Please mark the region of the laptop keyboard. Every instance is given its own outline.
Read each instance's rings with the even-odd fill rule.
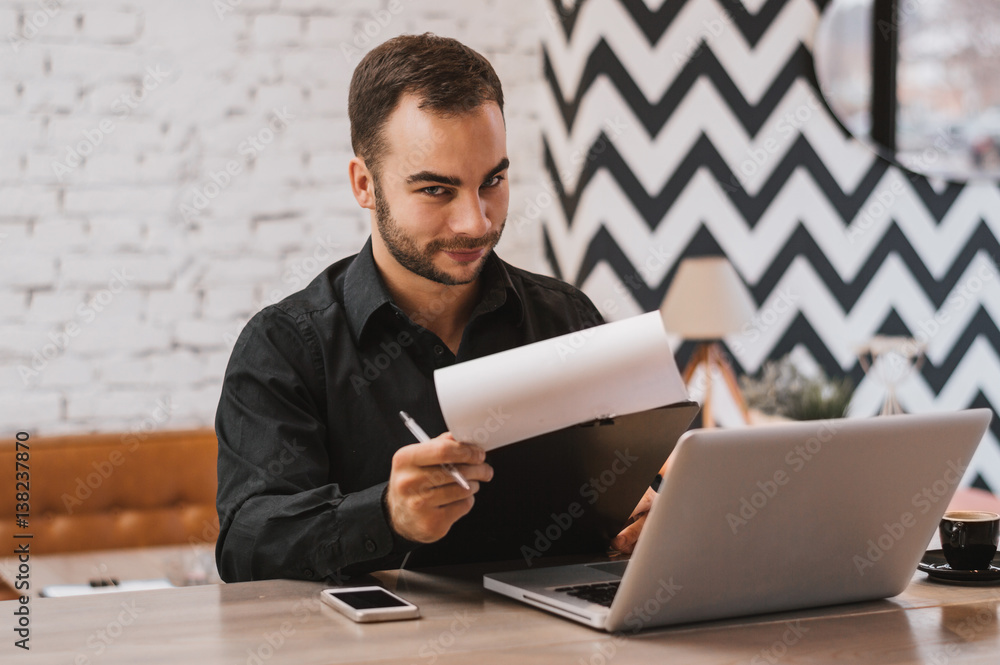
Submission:
[[[610,607],[614,597],[620,585],[620,581],[607,582],[559,587],[555,588],[554,591],[559,592],[563,592],[580,599],[608,607]]]

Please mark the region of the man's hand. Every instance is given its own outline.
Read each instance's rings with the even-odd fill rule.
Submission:
[[[457,442],[448,431],[426,442],[409,445],[397,450],[393,457],[386,499],[391,528],[399,535],[414,542],[429,543],[444,537],[455,522],[471,510],[480,482],[488,482],[494,476],[492,467],[484,463],[485,451],[479,446]],[[470,490],[464,489],[439,465],[450,462],[469,482]]]
[[[620,554],[631,554],[633,550],[657,492],[651,488],[647,488],[644,494],[633,511],[623,530],[611,541],[611,549]],[[670,457],[663,465],[659,473],[659,479],[665,478],[670,464]]]
[[[630,554],[633,550],[645,521],[653,500],[656,494],[652,488],[648,488],[632,513],[625,527],[611,542],[611,548],[621,554]]]

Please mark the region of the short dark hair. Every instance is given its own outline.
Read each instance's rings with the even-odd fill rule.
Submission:
[[[416,94],[421,100],[418,108],[428,109],[445,116],[466,113],[489,101],[496,101],[503,115],[503,94],[500,81],[491,64],[479,53],[454,39],[426,33],[420,35],[402,35],[386,41],[367,53],[355,69],[351,80],[348,103],[352,145],[355,155],[361,157],[376,177],[379,162],[386,149],[383,133],[384,125],[404,94]]]

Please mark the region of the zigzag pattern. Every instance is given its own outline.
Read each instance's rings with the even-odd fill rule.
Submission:
[[[553,206],[547,229],[555,240],[562,270],[587,278],[582,262],[593,234],[609,220],[614,220],[609,231],[634,265],[646,260],[651,247],[663,247],[672,263],[686,243],[703,225],[708,228],[748,282],[774,283],[767,275],[782,254],[813,252],[821,265],[828,263],[843,283],[858,281],[873,254],[887,255],[892,250],[911,258],[917,272],[925,267],[936,280],[948,270],[975,234],[983,243],[1000,232],[1000,191],[994,188],[966,188],[940,221],[930,216],[915,188],[896,170],[883,165],[873,171],[883,178],[867,177],[852,196],[844,194],[826,179],[811,176],[823,167],[814,154],[810,160],[816,170],[795,163],[792,153],[754,200],[761,209],[757,220],[745,219],[750,209],[745,193],[730,193],[714,178],[692,164],[698,155],[688,154],[690,175],[680,176],[683,188],[670,181],[658,199],[641,199],[645,191],[632,180],[624,188],[612,177],[618,166],[596,174],[575,201],[556,187],[561,206]],[[657,285],[666,273],[667,264],[649,271],[648,285]],[[856,298],[856,293],[838,288],[838,296],[846,306]],[[623,166],[618,179],[630,178],[628,168]],[[921,278],[921,283],[930,286],[930,278]],[[651,221],[658,222],[655,229],[648,228]],[[808,146],[800,137],[798,145]],[[986,225],[988,232],[977,230]]]
[[[563,119],[554,107],[543,108],[542,125],[548,141],[549,156],[567,188],[580,188],[576,179],[580,158],[598,159],[610,141],[621,160],[628,164],[645,166],[635,174],[646,191],[655,190],[677,167],[701,136],[706,137],[734,173],[724,181],[731,191],[740,188],[756,194],[801,134],[818,153],[823,164],[833,164],[832,173],[841,189],[852,191],[876,159],[873,154],[854,140],[838,135],[839,126],[828,114],[813,88],[800,80],[795,80],[775,102],[763,124],[748,134],[745,120],[733,112],[708,78],[700,78],[693,83],[689,92],[673,113],[671,123],[650,140],[643,140],[639,122],[632,110],[607,82],[597,82],[582,103],[571,133],[563,140]],[[592,176],[592,170],[579,175]]]
[[[847,134],[819,99],[812,68],[811,39],[824,0],[747,0],[748,9],[735,0],[582,0],[565,9],[559,0],[549,0],[561,21],[543,40],[543,66],[550,96],[542,115],[542,147],[553,202],[543,208],[545,254],[556,274],[583,287],[613,319],[657,308],[683,256],[726,254],[746,281],[758,306],[757,317],[726,341],[738,370],[754,374],[766,360],[792,352],[812,359],[829,373],[850,375],[859,384],[851,407],[855,416],[877,413],[885,388],[865,374],[856,356],[857,346],[877,334],[909,335],[927,341],[926,357],[918,373],[899,386],[899,399],[911,411],[932,411],[1000,404],[1000,285],[1000,188],[991,184],[939,186],[877,158]],[[965,482],[1000,489],[1000,419],[995,420]],[[682,364],[693,348],[685,342],[676,350]]]
[[[753,12],[739,0],[722,0],[720,4],[731,18],[749,44],[755,46],[784,5],[783,0],[765,0],[764,6]],[[636,25],[641,29],[649,43],[653,44],[657,43],[672,23],[684,5],[683,3],[662,1],[657,9],[652,9],[642,0],[622,0],[621,5],[629,14]],[[571,39],[580,11],[588,0],[579,0],[570,7],[565,7],[561,0],[549,0],[553,13],[559,17],[564,37],[567,41]],[[815,0],[816,8],[821,11],[827,0]]]
[[[678,5],[677,21],[671,21],[671,30],[653,45],[643,35],[635,21],[621,12],[616,0],[591,0],[582,6],[571,43],[551,36],[543,42],[547,76],[561,88],[576,88],[583,94],[598,75],[605,74],[648,99],[660,98],[682,66],[690,72],[689,60],[696,62],[708,54],[723,71],[729,71],[739,83],[742,96],[757,100],[768,85],[767,69],[770,63],[787,60],[801,43],[811,44],[814,23],[818,16],[814,5],[808,0],[778,0],[779,12],[763,40],[750,46],[739,31],[731,29],[743,11],[734,14],[713,0],[683,3],[667,2],[660,9]],[[648,67],[649,63],[657,63],[657,67]]]
[[[879,270],[890,258],[905,267],[908,278],[918,285],[922,296],[926,297],[929,307],[939,309],[964,285],[975,277],[967,275],[968,266],[972,264],[977,254],[983,253],[991,257],[1000,256],[1000,243],[993,232],[984,224],[979,224],[964,246],[957,250],[950,269],[937,279],[907,243],[900,227],[893,225],[873,250],[866,254],[866,261],[849,282],[842,279],[814,238],[805,227],[799,226],[770,262],[765,273],[749,287],[757,303],[763,303],[770,294],[780,287],[779,282],[796,261],[805,261],[828,290],[841,310],[853,309]],[[633,284],[657,274],[656,269],[663,265],[662,277],[653,281],[644,291],[635,294],[635,300],[647,311],[656,308],[664,297],[676,267],[676,262],[658,259],[655,265],[633,261],[622,252],[622,244],[615,241],[608,224],[603,224],[595,239],[601,237],[603,241],[589,244],[577,274],[581,282],[586,281],[596,266],[606,261],[620,280]],[[690,243],[684,247],[653,248],[654,256],[676,257],[709,253],[726,253],[705,228],[700,227]],[[982,273],[991,279],[996,275],[991,265],[985,265]],[[622,255],[616,262],[603,249]],[[731,261],[739,267],[739,261],[731,254]],[[635,265],[643,266],[643,270],[637,273]],[[546,229],[546,238],[551,243],[551,237]],[[698,235],[708,233],[708,239]],[[647,257],[651,248],[647,245]]]
[[[870,195],[889,167],[883,162],[875,160],[853,193],[841,190],[827,168],[808,142],[800,138],[789,149],[784,158],[775,165],[769,177],[755,194],[748,191],[708,138],[700,136],[659,191],[652,195],[647,192],[612,143],[587,160],[578,178],[579,182],[575,191],[569,193],[558,176],[547,138],[543,138],[544,164],[560,202],[563,212],[568,219],[574,218],[581,195],[592,185],[591,181],[599,171],[607,171],[650,229],[654,229],[687,189],[689,184],[700,171],[706,170],[713,176],[719,190],[718,194],[740,210],[747,223],[753,227],[795,170],[806,169],[819,188],[831,191],[830,203],[842,217],[853,218]]]
[[[770,112],[789,88],[799,77],[803,67],[812,67],[811,54],[800,45],[781,73],[764,92],[757,104],[749,101],[711,50],[706,51],[688,63],[656,103],[649,101],[602,38],[595,49],[584,72],[578,91],[566,100],[553,71],[548,51],[543,48],[543,70],[566,126],[571,129],[582,101],[596,81],[598,74],[603,74],[624,99],[637,99],[629,105],[650,136],[655,136],[696,81],[703,77],[710,79],[749,133],[754,134],[770,116]]]
[[[870,167],[864,171],[854,191],[845,191],[805,135],[798,136],[779,161],[770,158],[761,168],[767,177],[756,192],[747,191],[738,166],[730,166],[707,136],[701,134],[657,193],[650,195],[611,140],[602,132],[586,152],[574,191],[568,191],[560,174],[570,169],[560,171],[551,149],[548,136],[543,137],[544,164],[567,218],[573,218],[582,193],[599,171],[606,170],[633,202],[633,207],[642,214],[648,226],[653,229],[700,169],[707,169],[721,186],[722,192],[739,209],[747,223],[754,226],[795,169],[806,169],[817,186],[827,192],[831,204],[842,219],[854,221],[886,173],[892,170],[897,180],[907,180],[900,170],[872,157]],[[952,184],[939,194],[921,177],[911,177],[907,186],[919,200],[909,204],[922,220],[942,221],[946,216],[957,217],[953,206],[964,191],[974,190],[971,204],[995,217],[995,203],[1000,195],[1000,190],[991,186],[968,187]],[[893,185],[890,180],[883,185],[891,191]],[[773,164],[769,173],[763,169]],[[988,204],[980,206],[979,198]],[[969,212],[964,206],[961,213]]]
[[[802,257],[793,257],[781,271],[781,277],[770,289],[752,288],[763,322],[748,321],[743,334],[726,339],[742,369],[752,373],[779,348],[790,350],[804,329],[790,330],[796,325],[807,325],[810,329],[808,348],[829,373],[838,374],[856,369],[855,347],[875,334],[908,334],[928,341],[926,374],[939,391],[959,360],[956,351],[968,346],[976,335],[985,334],[1000,352],[1000,336],[990,317],[1000,317],[1000,277],[989,253],[972,240],[945,278],[926,290],[899,256],[891,255],[872,263],[873,273],[857,291],[857,297],[846,307],[842,305],[812,263]],[[664,295],[677,263],[657,288],[648,288],[641,280],[645,268],[635,269],[603,229],[599,236],[606,251],[600,259],[620,285],[616,293],[636,300],[644,312],[656,308]],[[774,305],[778,299],[793,303],[788,307]],[[702,247],[682,254],[701,254],[706,247]],[[591,265],[596,265],[597,256],[590,256]]]

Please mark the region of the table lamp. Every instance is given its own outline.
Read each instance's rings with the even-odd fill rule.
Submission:
[[[756,308],[746,287],[729,261],[724,256],[685,258],[680,264],[661,307],[661,312],[666,330],[698,343],[683,373],[683,380],[688,386],[699,367],[703,370],[706,382],[701,414],[704,427],[714,427],[711,404],[713,371],[718,371],[724,380],[745,421],[748,422],[748,412],[733,370],[719,341],[726,336],[740,331],[754,315]]]

